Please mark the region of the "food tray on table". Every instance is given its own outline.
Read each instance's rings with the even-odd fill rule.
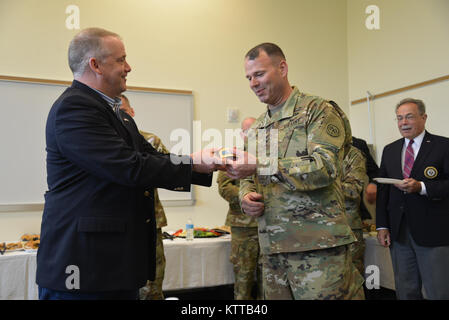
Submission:
[[[32,252],[36,252],[40,244],[40,236],[37,234],[25,234],[21,237],[20,241],[14,242],[0,242],[0,254],[2,255],[7,252],[23,251]]]
[[[228,234],[230,233],[225,230],[220,229],[198,228],[194,228],[194,238],[213,238],[222,236],[223,235]],[[176,238],[185,238],[186,236],[186,231],[182,229],[179,229],[171,235],[171,237]]]
[[[365,221],[362,221],[362,228],[363,232],[366,236],[377,237],[377,234],[376,225],[373,223]]]

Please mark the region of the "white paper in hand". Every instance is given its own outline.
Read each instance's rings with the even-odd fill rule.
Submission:
[[[403,184],[404,182],[404,180],[388,178],[374,178],[373,180],[379,183],[386,184]]]

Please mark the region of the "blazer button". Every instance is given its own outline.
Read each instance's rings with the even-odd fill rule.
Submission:
[[[145,191],[144,194],[144,196],[149,197],[151,196],[149,195],[151,195],[149,191]]]
[[[149,219],[148,219],[145,221],[147,224],[150,223],[151,220]]]

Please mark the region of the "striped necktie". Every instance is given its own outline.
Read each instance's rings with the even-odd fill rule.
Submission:
[[[414,152],[412,146],[412,145],[414,142],[414,140],[410,140],[408,146],[407,146],[405,155],[404,164],[403,175],[404,179],[409,178],[411,173],[414,162]]]
[[[123,123],[123,120],[120,114],[120,104],[116,103],[118,104],[114,103],[113,108],[114,111],[119,120]]]

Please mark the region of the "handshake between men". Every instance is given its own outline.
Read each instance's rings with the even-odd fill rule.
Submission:
[[[231,150],[223,149],[205,149],[192,154],[191,155],[193,162],[193,170],[200,173],[209,173],[218,170],[226,171],[226,174],[233,179],[240,179],[254,174],[257,169],[257,158],[250,153],[236,149]],[[264,210],[264,205],[262,195],[256,192],[250,192],[244,196],[241,203],[243,212],[248,215],[257,217],[263,214]]]
[[[193,165],[193,171],[200,173],[210,173],[217,170],[225,171],[230,178],[239,179],[249,176],[255,173],[257,168],[257,159],[252,155],[244,151],[239,150],[235,148],[230,150],[219,148],[212,148],[210,149],[201,150],[190,155]]]

